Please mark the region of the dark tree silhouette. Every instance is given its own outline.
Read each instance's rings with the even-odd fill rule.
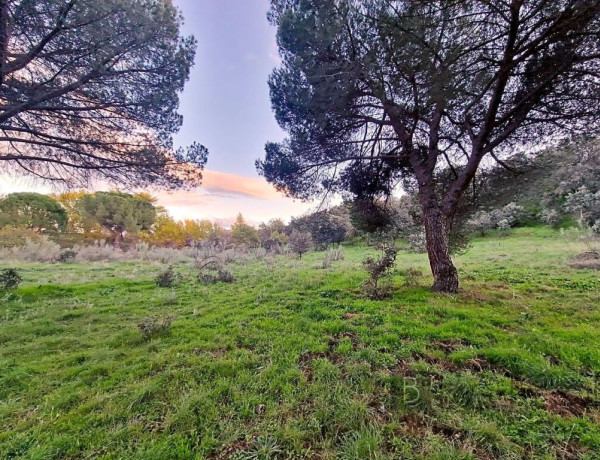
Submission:
[[[181,17],[170,0],[0,0],[0,169],[36,175],[49,180],[67,181],[72,185],[86,184],[92,177],[128,185],[153,184],[176,187],[200,179],[200,171],[206,160],[207,150],[198,144],[176,151],[172,150],[172,134],[179,129],[182,119],[177,112],[179,102],[178,95],[187,79],[194,59],[196,43],[194,38],[180,36]]]
[[[363,1],[273,0],[269,19],[278,27],[278,43],[283,62],[270,78],[272,103],[279,123],[290,135],[283,144],[267,143],[265,159],[257,162],[258,171],[287,194],[304,198],[328,191],[348,192],[362,199],[374,199],[388,194],[402,179],[418,191],[435,291],[457,292],[458,276],[448,249],[448,236],[463,195],[486,157],[505,166],[504,160],[513,153],[553,143],[575,133],[597,129],[600,113],[600,2],[587,0],[457,0],[443,1],[373,0]]]

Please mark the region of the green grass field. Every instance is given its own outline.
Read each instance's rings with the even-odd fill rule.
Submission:
[[[497,458],[600,459],[600,396],[596,388],[600,367],[600,271],[570,269],[569,259],[583,248],[574,236],[562,236],[547,229],[522,229],[509,236],[476,240],[469,252],[455,259],[462,278],[462,293],[455,296],[432,294],[426,256],[403,252],[399,254],[393,299],[372,302],[362,297],[358,288],[366,276],[359,265],[370,249],[358,246],[346,248],[346,259],[322,270],[323,253],[311,253],[299,261],[282,256],[229,267],[238,280],[233,284],[198,285],[190,263],[174,267],[185,275],[175,288],[158,288],[152,280],[163,267],[145,263],[1,264],[19,268],[25,281],[15,292],[0,295],[0,458],[55,459],[315,459],[493,459]],[[144,316],[176,315],[169,331],[145,339],[136,326]],[[424,272],[418,286],[406,286],[402,272],[411,266]]]

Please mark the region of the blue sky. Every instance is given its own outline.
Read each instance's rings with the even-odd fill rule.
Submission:
[[[266,19],[266,13],[269,7],[269,0],[176,0],[175,3],[185,16],[184,34],[193,35],[199,40],[195,66],[181,99],[181,112],[184,117],[184,125],[176,140],[178,144],[188,144],[195,140],[208,147],[210,154],[208,169],[231,173],[255,176],[254,160],[262,156],[265,142],[269,140],[279,141],[285,135],[278,126],[271,111],[267,81],[268,75],[278,63],[278,55],[275,40],[275,30]]]

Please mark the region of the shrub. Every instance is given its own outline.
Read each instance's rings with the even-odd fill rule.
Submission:
[[[381,286],[379,283],[381,279],[389,275],[395,264],[398,251],[394,244],[385,243],[380,246],[381,253],[379,258],[367,257],[363,263],[363,266],[368,273],[370,277],[362,286],[362,291],[364,295],[373,300],[378,300],[389,297],[392,292],[391,286],[387,285]]]
[[[506,233],[511,227],[510,223],[507,219],[503,219],[499,221],[496,226],[498,230],[499,230],[503,233]]]
[[[27,240],[23,246],[17,246],[7,249],[2,250],[0,256],[5,259],[33,262],[55,262],[61,250],[59,245],[51,241],[45,236],[41,236],[35,240]]]
[[[545,209],[541,211],[539,217],[541,222],[549,226],[554,227],[558,226],[561,220],[560,214],[554,209]]]
[[[172,287],[175,283],[177,279],[177,275],[170,264],[167,269],[159,273],[155,278],[155,282],[158,287]]]
[[[405,284],[408,286],[413,287],[418,286],[419,282],[419,280],[423,275],[423,274],[420,270],[410,267],[404,271],[403,275],[405,279]]]
[[[164,316],[153,316],[155,317],[148,316],[143,318],[138,325],[138,328],[144,337],[149,337],[160,334],[168,330],[174,320],[174,316],[170,315]]]
[[[216,282],[232,283],[236,280],[233,275],[230,271],[222,268],[218,268],[212,271],[206,270],[200,271],[197,278],[199,283],[206,285],[213,284],[218,283]]]
[[[61,263],[66,263],[74,261],[77,255],[76,251],[72,249],[66,249],[59,253],[56,260]]]
[[[5,269],[0,272],[0,291],[3,291],[11,289],[17,288],[22,281],[22,277],[21,277],[16,269]]]
[[[214,284],[218,282],[231,283],[235,281],[233,274],[222,266],[221,258],[211,255],[206,256],[199,256],[195,258],[195,266],[199,271],[197,278],[198,282],[205,285]]]
[[[586,251],[580,254],[575,257],[575,261],[569,264],[571,268],[580,269],[593,269],[600,270],[600,248],[595,246],[590,243],[586,243]]]
[[[217,281],[220,282],[228,283],[232,283],[236,280],[235,279],[232,273],[229,271],[225,269],[221,269],[217,270]]]
[[[176,303],[178,299],[178,293],[174,290],[173,290],[165,297],[164,302],[164,303],[168,305],[172,305]]]
[[[491,215],[485,211],[478,211],[467,223],[467,227],[471,230],[477,232],[484,237],[486,232],[494,228],[495,225]]]

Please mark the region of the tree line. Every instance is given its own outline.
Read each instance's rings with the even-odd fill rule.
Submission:
[[[220,246],[241,245],[248,247],[261,247],[276,251],[297,238],[302,239],[304,234],[310,235],[310,246],[322,249],[345,240],[354,230],[345,206],[339,206],[327,211],[319,211],[294,219],[287,225],[280,219],[273,219],[256,227],[250,225],[240,213],[229,229],[208,220],[185,219],[180,221],[173,219],[164,208],[156,204],[156,199],[147,193],[129,194],[115,191],[89,193],[82,190],[51,195],[35,193],[12,193],[0,199],[0,245],[10,244],[7,238],[15,228],[21,235],[19,242],[32,233],[22,233],[25,229],[35,234],[72,234],[80,236],[84,240],[111,239],[115,249],[120,249],[125,237],[145,241],[153,245],[180,248],[200,243]]]

